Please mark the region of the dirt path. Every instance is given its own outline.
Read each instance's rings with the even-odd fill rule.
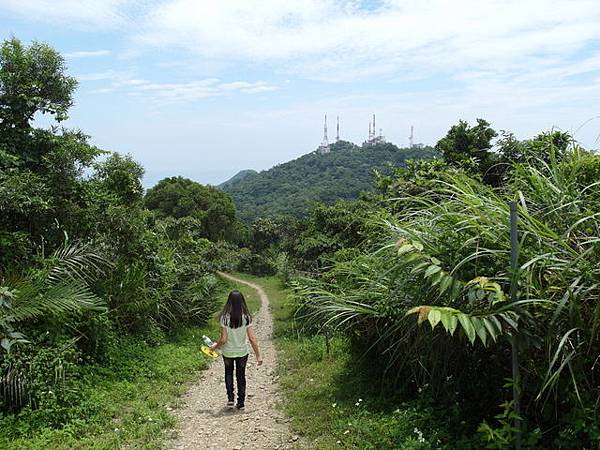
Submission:
[[[289,420],[277,407],[279,396],[274,373],[276,362],[276,354],[272,339],[272,318],[268,307],[269,299],[261,287],[224,273],[219,275],[257,290],[261,299],[261,308],[254,318],[260,348],[264,361],[261,367],[257,369],[254,356],[251,351],[247,369],[247,398],[245,411],[230,410],[225,407],[226,399],[223,362],[219,357],[209,368],[200,375],[200,380],[181,399],[183,404],[175,411],[180,423],[177,436],[170,447],[175,450],[214,450],[287,449],[292,445],[293,439],[288,426]]]

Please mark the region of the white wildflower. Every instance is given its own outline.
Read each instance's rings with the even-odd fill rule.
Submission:
[[[425,442],[425,440],[423,436],[423,434],[419,429],[415,427],[413,431],[417,436],[417,438],[418,442],[423,443]]]

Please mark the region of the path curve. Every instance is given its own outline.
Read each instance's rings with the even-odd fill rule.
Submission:
[[[246,410],[242,412],[225,408],[226,396],[224,382],[224,370],[221,357],[213,362],[207,370],[201,372],[200,379],[181,399],[184,403],[173,412],[178,417],[179,426],[176,437],[171,446],[172,450],[255,450],[288,449],[292,442],[288,418],[281,412],[278,406],[280,399],[274,374],[276,363],[276,353],[272,338],[272,319],[269,309],[269,300],[263,289],[257,285],[224,273],[218,272],[221,277],[249,286],[258,292],[261,300],[261,308],[254,318],[255,327],[264,364],[258,369],[252,350],[249,358],[247,370],[247,391]]]

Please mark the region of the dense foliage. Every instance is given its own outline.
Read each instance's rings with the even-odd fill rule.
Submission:
[[[185,217],[194,218],[205,237],[212,240],[232,238],[236,231],[236,211],[231,197],[220,190],[210,186],[204,186],[191,180],[180,177],[173,177],[161,180],[153,187],[148,190],[145,197],[145,204],[148,209],[156,212],[158,217],[171,217],[178,219]]]
[[[241,219],[250,222],[257,218],[282,215],[291,215],[300,218],[308,209],[311,202],[333,203],[339,199],[356,199],[361,191],[373,190],[373,170],[385,171],[389,163],[396,166],[402,166],[407,159],[430,158],[436,154],[431,148],[411,149],[401,149],[390,143],[360,147],[349,142],[341,141],[330,146],[331,152],[323,155],[314,152],[259,173],[249,174],[235,182],[224,184],[223,189],[231,195],[239,212]]]
[[[229,225],[237,223],[232,200],[221,191],[179,178],[165,179],[145,197],[141,182],[144,170],[132,157],[106,153],[90,145],[84,133],[59,127],[72,103],[76,81],[67,75],[63,58],[46,44],[34,43],[28,46],[13,38],[0,45],[0,412],[6,425],[18,416],[31,419],[30,426],[61,426],[72,418],[73,406],[83,401],[80,381],[92,366],[100,370],[119,357],[122,342],[138,339],[150,345],[162,342],[170,334],[184,326],[204,324],[214,310],[217,279],[212,274],[216,268],[232,268],[237,261],[232,257],[236,246],[219,240],[231,236]],[[46,113],[56,120],[48,129],[35,128],[34,117]]]
[[[447,157],[442,160],[413,162],[378,180],[382,197],[371,197],[371,205],[352,204],[315,208],[313,215],[327,215],[317,220],[307,220],[304,226],[318,229],[311,236],[322,236],[312,258],[327,257],[331,262],[296,282],[300,313],[310,325],[328,332],[332,327],[352,338],[360,352],[367,351],[381,371],[401,386],[407,397],[429,394],[439,407],[461,411],[466,427],[456,431],[467,437],[478,429],[480,436],[472,441],[472,447],[506,448],[513,445],[516,434],[513,424],[515,415],[511,386],[517,382],[524,422],[522,440],[525,448],[595,448],[599,439],[600,372],[598,367],[600,312],[600,250],[600,157],[582,149],[563,133],[554,131],[523,142],[505,134],[493,149],[488,140],[495,134],[484,121],[479,121],[482,139],[460,146],[471,127],[462,122],[437,146]],[[517,274],[510,272],[510,237],[509,202],[518,202],[520,249]],[[517,353],[522,379],[512,379],[511,352]],[[516,303],[510,301],[511,281],[517,278]],[[489,176],[493,162],[504,166],[492,180]]]

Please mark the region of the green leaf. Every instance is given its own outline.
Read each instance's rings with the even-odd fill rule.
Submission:
[[[496,304],[496,303],[505,301],[507,299],[506,298],[502,289],[500,285],[496,283],[493,283],[494,291],[494,296],[492,300],[492,304]]]
[[[416,261],[422,258],[422,257],[423,256],[418,253],[412,252],[403,257],[403,261],[406,263],[408,263]]]
[[[495,316],[490,316],[489,319],[495,326],[495,327],[498,332],[498,334],[502,334],[503,328],[501,323],[497,317]]]
[[[441,267],[440,266],[432,265],[425,271],[424,277],[429,278],[430,276],[435,274],[441,271]]]
[[[418,251],[423,251],[424,248],[422,243],[421,243],[417,241],[413,241],[412,244]]]
[[[435,276],[435,277],[432,282],[431,286],[433,287],[439,284],[440,282],[444,277],[444,273],[441,271],[439,271]]]
[[[482,320],[485,327],[494,342],[498,341],[497,340],[498,330],[496,330],[494,323],[487,318],[482,319]]]
[[[476,332],[474,327],[471,321],[470,317],[462,313],[458,313],[458,319],[467,337],[472,344],[474,343],[476,336]]]
[[[423,262],[415,266],[411,271],[411,273],[416,273],[420,272],[423,268],[428,267],[429,267],[429,262],[427,261],[425,262]]]
[[[410,244],[404,244],[397,250],[398,255],[402,255],[411,252],[414,248],[414,246]]]
[[[456,314],[453,314],[449,316],[449,330],[451,335],[454,335],[455,332],[458,324],[458,319]]]
[[[477,334],[477,335],[482,342],[484,346],[487,346],[487,332],[485,326],[479,318],[472,318],[472,322]]]
[[[450,286],[453,280],[453,278],[449,275],[444,274],[440,283],[439,291],[441,295],[442,294],[450,287]]]
[[[432,327],[432,329],[434,329],[436,325],[440,322],[442,315],[440,311],[436,309],[431,309],[428,315],[428,320]]]
[[[444,327],[447,332],[450,332],[451,319],[452,314],[444,311],[441,315],[441,321]]]
[[[7,352],[10,351],[11,344],[12,344],[10,340],[6,338],[2,338],[0,342],[0,346],[6,350]]]

